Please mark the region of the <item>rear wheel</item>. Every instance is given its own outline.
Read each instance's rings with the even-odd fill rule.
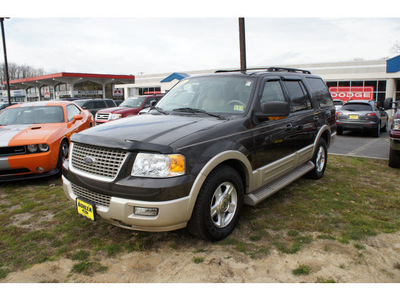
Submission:
[[[328,155],[326,143],[324,139],[320,139],[313,157],[312,160],[315,166],[311,171],[306,174],[306,177],[312,179],[320,179],[324,174],[326,168]]]
[[[235,228],[239,220],[241,211],[243,204],[243,196],[244,192],[242,180],[239,174],[232,168],[228,166],[220,166],[211,172],[205,181],[199,193],[193,213],[187,227],[189,232],[193,235],[199,238],[211,241],[217,241],[226,238]]]
[[[381,125],[379,122],[378,125],[376,129],[374,129],[373,134],[374,137],[380,137]]]

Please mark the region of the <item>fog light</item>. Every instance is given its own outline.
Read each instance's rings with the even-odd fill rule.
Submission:
[[[138,207],[134,207],[134,213],[135,215],[148,216],[157,216],[158,214],[158,208],[154,208]]]
[[[38,172],[42,172],[45,170],[41,167],[38,167],[37,170]]]

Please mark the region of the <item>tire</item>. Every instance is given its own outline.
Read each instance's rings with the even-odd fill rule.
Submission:
[[[386,120],[385,125],[385,126],[381,128],[381,132],[386,132],[387,130],[387,125],[388,125]]]
[[[206,179],[199,193],[192,216],[187,227],[188,231],[193,235],[198,238],[214,242],[225,238],[232,233],[238,223],[243,204],[244,191],[242,179],[239,174],[232,168],[228,166],[219,166],[210,173]]]
[[[68,158],[69,152],[69,144],[67,140],[63,140],[61,143],[59,150],[59,154],[57,166],[58,169],[61,173],[62,167],[62,165],[67,158]]]
[[[390,147],[389,158],[389,164],[388,162],[389,167],[396,168],[400,168],[400,155],[399,151],[396,151],[391,148]]]
[[[320,139],[317,145],[316,150],[312,159],[312,161],[316,167],[306,174],[306,178],[313,179],[321,179],[324,174],[326,168],[328,156],[327,147],[326,143],[324,139]]]
[[[381,125],[379,122],[378,125],[376,129],[374,129],[373,134],[373,136],[378,138],[380,137]]]
[[[343,133],[343,129],[341,128],[337,128],[337,135],[342,135]]]

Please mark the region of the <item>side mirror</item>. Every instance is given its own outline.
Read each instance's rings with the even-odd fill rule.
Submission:
[[[279,101],[268,101],[263,103],[261,109],[262,109],[262,113],[257,113],[256,115],[258,119],[263,120],[267,120],[270,118],[274,117],[278,117],[282,118],[287,117],[290,113],[290,106],[287,102]]]
[[[83,118],[83,116],[81,115],[75,115],[73,118],[72,122],[74,123],[79,120],[82,120]]]
[[[384,101],[384,109],[387,110],[392,108],[393,99],[391,98],[386,98]]]
[[[150,108],[154,107],[157,103],[157,100],[154,100],[150,101]]]

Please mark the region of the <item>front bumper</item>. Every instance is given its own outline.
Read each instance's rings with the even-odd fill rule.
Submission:
[[[398,138],[390,138],[390,147],[391,149],[396,151],[400,151],[400,139]]]
[[[97,216],[116,226],[127,229],[134,230],[158,232],[176,230],[186,227],[186,225],[191,216],[191,211],[189,203],[189,196],[168,201],[147,201],[135,200],[111,196],[110,198],[109,205],[104,205],[96,204],[96,210]],[[78,196],[74,193],[71,182],[62,175],[63,183],[63,188],[67,198],[75,203]],[[147,216],[135,215],[134,210],[135,207],[157,208],[159,213],[155,216]]]
[[[0,182],[18,180],[41,177],[50,176],[55,174],[60,171],[57,169],[58,157],[58,153],[51,151],[41,153],[27,154],[10,156],[0,157]]]

